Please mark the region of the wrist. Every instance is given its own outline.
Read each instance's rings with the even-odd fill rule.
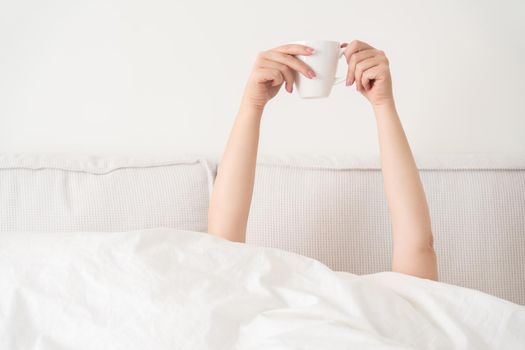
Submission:
[[[376,117],[377,118],[384,115],[396,115],[397,113],[395,103],[393,99],[389,99],[377,104],[372,104],[373,109]]]
[[[257,105],[243,99],[241,102],[238,113],[238,117],[245,119],[253,120],[254,121],[260,123],[263,114],[264,108],[264,106]]]
[[[254,103],[245,97],[243,97],[243,98],[240,105],[239,111],[243,113],[244,114],[248,114],[258,116],[259,118],[263,116],[262,115],[265,107],[266,106]]]

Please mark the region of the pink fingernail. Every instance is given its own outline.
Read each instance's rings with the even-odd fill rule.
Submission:
[[[315,72],[312,71],[308,71],[308,73],[307,73],[310,79],[314,78],[316,75],[315,76]]]
[[[308,53],[314,53],[315,51],[313,48],[309,47],[307,47],[306,50]]]
[[[350,80],[349,77],[346,81],[346,86],[350,86]]]

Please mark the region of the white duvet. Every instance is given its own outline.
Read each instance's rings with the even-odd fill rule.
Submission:
[[[155,229],[117,233],[18,233],[0,234],[0,349],[266,349],[270,350],[293,349],[525,349],[525,307],[473,290],[392,272],[385,272],[361,276],[331,270],[320,262],[284,251],[230,242],[204,233],[167,229]]]

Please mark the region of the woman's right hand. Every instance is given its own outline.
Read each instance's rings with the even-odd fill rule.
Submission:
[[[247,103],[249,106],[262,109],[270,99],[274,97],[284,82],[286,90],[290,93],[293,91],[294,73],[297,72],[311,79],[315,77],[315,73],[306,63],[293,56],[300,55],[309,56],[315,51],[307,46],[296,44],[287,44],[276,48],[259,53],[246,86],[243,99],[243,103]]]

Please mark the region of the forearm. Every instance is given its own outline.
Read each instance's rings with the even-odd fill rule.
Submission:
[[[429,212],[426,198],[417,167],[408,142],[394,104],[393,103],[374,108],[377,123],[384,187],[387,199],[392,224],[393,240],[393,255],[392,270],[432,279],[437,279],[436,257],[433,248],[433,239]]]
[[[208,232],[232,241],[244,242],[253,189],[261,118],[263,109],[254,108],[242,102],[232,129],[223,155],[219,165],[210,202],[208,217]]]

